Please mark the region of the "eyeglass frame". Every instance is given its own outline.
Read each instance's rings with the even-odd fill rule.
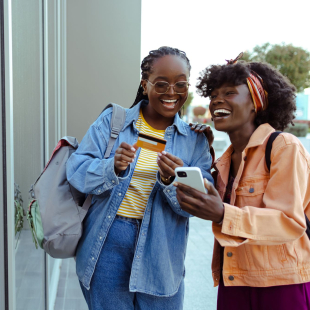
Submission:
[[[168,84],[168,88],[166,92],[163,93],[159,93],[155,91],[157,90],[154,91],[158,94],[165,94],[169,91],[171,86],[172,86],[172,87],[174,91],[174,93],[179,94],[184,94],[188,91],[189,87],[191,84],[187,81],[179,81],[172,85],[165,81],[156,81],[153,85],[153,83],[146,79],[144,80],[148,82],[153,86],[157,85],[156,84],[156,83],[161,82],[167,83]],[[186,82],[188,84],[186,92],[182,93],[177,93],[174,88],[174,86],[178,83],[180,82]]]

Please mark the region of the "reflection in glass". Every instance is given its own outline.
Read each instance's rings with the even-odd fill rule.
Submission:
[[[12,1],[12,31],[13,65],[13,82],[14,152],[14,182],[18,184],[23,202],[23,208],[26,209],[29,201],[28,192],[29,188],[41,171],[43,163],[42,134],[42,68],[41,64],[42,52],[42,22],[42,10],[41,1],[36,0],[28,1]],[[16,234],[16,248],[15,253],[16,267],[16,309],[30,310],[44,310],[44,294],[45,290],[44,279],[45,269],[44,252],[36,249],[32,240],[32,236],[26,220],[24,220],[22,230]]]

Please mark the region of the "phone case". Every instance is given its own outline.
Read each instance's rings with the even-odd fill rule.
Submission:
[[[196,167],[179,167],[175,169],[176,175],[176,182],[182,183],[204,193],[207,193],[207,189],[205,188],[203,179],[200,168]],[[182,172],[182,171],[186,172],[187,176],[185,177],[179,177],[176,172]]]

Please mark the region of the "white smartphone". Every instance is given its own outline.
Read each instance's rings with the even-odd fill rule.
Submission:
[[[204,193],[207,193],[207,189],[205,188],[203,179],[200,168],[196,167],[178,167],[175,169],[176,177],[175,181],[181,183],[182,183]]]

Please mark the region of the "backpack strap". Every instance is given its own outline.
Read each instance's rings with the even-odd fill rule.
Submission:
[[[118,136],[124,125],[126,117],[126,109],[114,103],[109,103],[103,110],[101,113],[107,109],[111,107],[113,108],[111,122],[111,133],[109,139],[108,145],[105,153],[104,158],[108,158],[110,154],[116,140]],[[81,210],[80,211],[80,215],[82,219],[84,218],[88,210],[91,205],[93,195],[89,194],[91,195],[88,195],[82,206]]]
[[[268,140],[265,152],[265,159],[266,165],[269,171],[270,171],[271,161],[270,156],[271,158],[271,154],[272,146],[273,142],[276,138],[281,132],[277,131],[278,132],[273,132],[270,136]],[[310,222],[306,214],[305,213],[306,227],[307,225],[306,232],[306,233],[309,239],[310,239]]]
[[[266,148],[265,153],[265,159],[266,165],[269,171],[270,171],[271,161],[270,156],[271,158],[271,154],[272,146],[273,142],[281,132],[282,131],[275,131],[277,132],[273,132],[269,137]]]
[[[111,121],[111,133],[109,139],[108,145],[105,153],[104,158],[108,158],[109,157],[116,140],[118,136],[124,125],[126,117],[126,109],[114,103],[109,103],[104,109],[102,112],[108,108],[112,107],[113,109]]]
[[[90,194],[89,194],[85,200],[82,206],[82,210],[84,210],[79,212],[83,212],[83,215],[82,220],[85,217],[87,212],[91,205],[92,201],[92,196],[94,195]]]
[[[119,134],[122,129],[125,122],[126,116],[126,109],[114,103],[109,103],[103,110],[101,113],[112,106],[113,109],[111,121],[111,132],[107,148],[105,153],[104,158],[108,158],[110,154],[116,140]],[[83,219],[91,205],[93,195],[89,194],[84,202],[80,211],[81,215],[80,215]]]

